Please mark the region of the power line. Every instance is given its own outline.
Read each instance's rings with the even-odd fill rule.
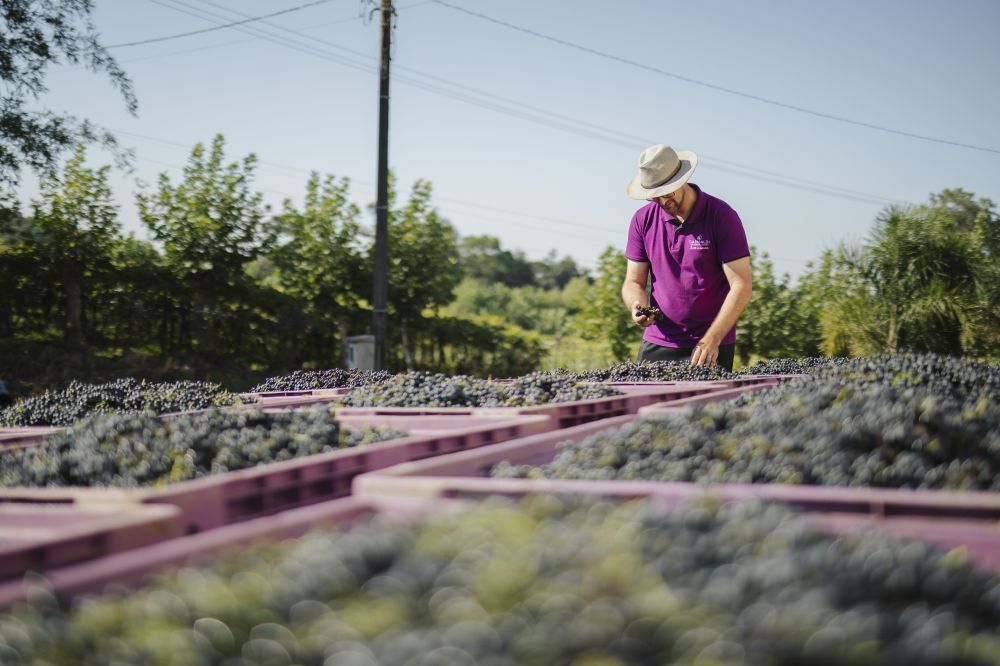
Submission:
[[[228,28],[298,11],[315,6],[333,1],[334,0],[316,0],[316,1],[268,14],[249,18],[231,23],[193,31],[132,42],[112,45],[105,48],[109,49],[131,47],[141,45],[171,40],[215,31]]]
[[[757,95],[710,83],[641,63],[526,28],[440,0],[429,0],[435,4],[541,39],[627,65],[696,85],[794,111],[814,116],[916,139],[986,152],[1000,154],[1000,149],[981,146],[932,137],[887,127],[806,108]]]
[[[636,150],[656,142],[629,135],[585,121],[555,113],[399,65],[396,69],[411,72],[416,76],[441,82],[442,86],[412,76],[394,75],[393,79],[410,86],[499,113],[588,138]],[[897,200],[820,183],[715,158],[702,153],[704,166],[747,178],[802,191],[875,205],[897,202]],[[363,63],[347,56],[332,53],[287,37],[255,27],[235,27],[234,29],[297,51],[368,73],[377,71],[370,55],[263,21],[265,25],[365,59]],[[153,3],[205,20],[214,21],[229,21],[227,17],[212,11],[196,7],[181,0],[148,0]],[[408,6],[412,7],[436,0],[426,0]],[[204,4],[218,6],[208,0],[199,0]],[[233,14],[240,15],[236,10],[226,10]]]

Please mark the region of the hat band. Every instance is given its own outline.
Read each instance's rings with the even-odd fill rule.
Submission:
[[[648,186],[643,183],[642,186],[646,189],[655,189],[664,185],[672,179],[677,174],[681,167],[681,162],[682,161],[678,160],[676,165],[672,172],[665,178],[659,182]]]

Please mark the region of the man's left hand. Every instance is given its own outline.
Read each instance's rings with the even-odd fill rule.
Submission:
[[[704,338],[697,343],[692,354],[691,361],[691,365],[701,365],[712,366],[717,364],[718,360],[720,343],[706,338]]]

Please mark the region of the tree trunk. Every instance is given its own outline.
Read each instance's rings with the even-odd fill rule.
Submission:
[[[890,307],[889,325],[886,344],[889,352],[894,354],[897,350],[898,344],[898,330],[899,326],[898,321],[898,306],[894,302]]]
[[[341,316],[336,319],[336,324],[338,332],[340,351],[339,367],[347,368],[349,361],[349,344],[347,339],[349,330],[346,317]]]
[[[197,350],[210,356],[214,355],[216,347],[216,334],[211,317],[213,302],[211,286],[211,276],[205,275],[200,275],[193,280],[192,307],[190,325],[192,334],[197,343]]]
[[[407,329],[406,322],[401,320],[400,325],[400,329],[404,360],[407,370],[413,370],[413,361]]]
[[[0,338],[13,337],[13,311],[11,306],[7,304],[0,305]]]
[[[66,317],[64,331],[64,340],[69,347],[78,348],[82,346],[82,268],[79,264],[71,262],[63,265],[63,282],[65,299]]]

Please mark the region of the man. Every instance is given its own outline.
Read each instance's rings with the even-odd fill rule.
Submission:
[[[636,212],[631,221],[626,251],[627,271],[621,295],[636,324],[645,329],[636,361],[687,360],[696,365],[719,365],[732,371],[735,347],[735,324],[751,298],[750,251],[739,215],[729,205],[688,182],[698,162],[697,155],[690,151],[677,152],[662,143],[646,149],[640,155],[638,172],[626,189],[630,197],[650,202]],[[638,312],[639,308],[656,307],[662,314],[658,317]],[[647,280],[651,280],[651,299],[647,295]]]

